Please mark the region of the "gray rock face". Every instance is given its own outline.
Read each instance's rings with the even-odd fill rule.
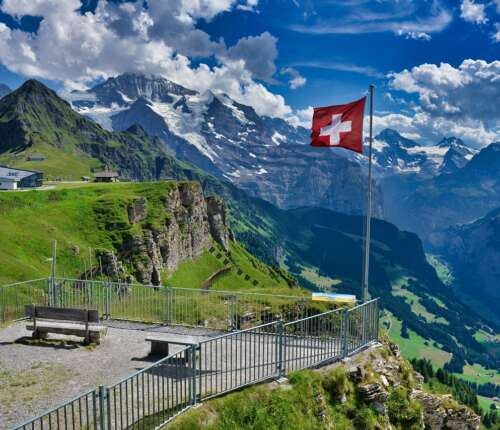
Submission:
[[[131,259],[135,276],[139,282],[158,286],[161,282],[161,274],[163,270],[174,271],[182,261],[190,260],[199,256],[210,247],[213,239],[225,249],[228,249],[229,239],[229,231],[226,221],[227,216],[225,204],[218,198],[214,197],[205,198],[199,183],[179,183],[165,198],[165,204],[164,208],[166,220],[164,225],[145,228],[142,229],[140,234],[134,235],[128,249],[124,249],[121,253],[132,255]],[[140,198],[131,203],[128,207],[129,222],[133,223],[145,219],[147,212],[147,202],[145,198]]]
[[[425,427],[431,430],[478,430],[480,427],[480,417],[465,406],[458,406],[452,400],[452,395],[432,395],[419,390],[414,390],[410,397],[423,405]]]
[[[134,224],[143,220],[147,217],[147,201],[144,197],[140,197],[128,205],[127,209],[129,222],[132,224]]]
[[[227,213],[225,204],[223,200],[215,196],[206,197],[208,220],[211,234],[214,240],[221,245],[221,246],[225,251],[229,250],[230,233],[227,227],[226,213]]]

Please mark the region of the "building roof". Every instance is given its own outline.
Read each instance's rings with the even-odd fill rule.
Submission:
[[[94,173],[95,178],[110,178],[117,177],[120,175],[116,172],[112,171],[104,171],[102,172],[98,172]]]
[[[39,172],[34,171],[24,170],[13,168],[8,168],[10,167],[0,165],[0,177],[5,178],[11,179],[15,181],[19,181],[30,176]]]

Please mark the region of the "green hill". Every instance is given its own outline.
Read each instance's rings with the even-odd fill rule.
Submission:
[[[75,112],[68,103],[57,96],[54,92],[35,80],[29,80],[18,89],[0,100],[0,163],[15,167],[44,171],[46,179],[78,180],[83,176],[92,176],[92,171],[101,169],[105,166],[118,170],[123,178],[137,180],[150,180],[168,176],[172,168],[172,158],[168,155],[159,141],[149,138],[140,127],[133,127],[127,132],[110,132]],[[41,155],[46,158],[42,161],[27,161],[29,155]]]

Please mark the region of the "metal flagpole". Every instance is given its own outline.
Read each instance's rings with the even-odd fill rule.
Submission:
[[[373,115],[374,93],[374,85],[369,85],[370,103],[369,137],[369,153],[368,176],[368,182],[366,222],[366,230],[364,264],[363,294],[363,301],[366,302],[369,300],[368,284],[369,284],[369,272],[371,227],[372,203],[372,155],[373,133]]]

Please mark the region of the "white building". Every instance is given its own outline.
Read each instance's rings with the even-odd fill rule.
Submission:
[[[0,190],[15,190],[19,187],[18,186],[19,179],[14,177],[0,177]]]
[[[0,190],[15,190],[19,188],[32,188],[41,186],[43,182],[43,174],[40,172],[11,168],[6,166],[0,166]]]

